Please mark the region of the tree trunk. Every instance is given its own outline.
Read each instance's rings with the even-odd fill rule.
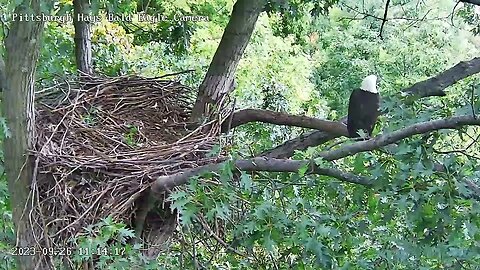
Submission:
[[[34,146],[34,131],[35,125],[34,102],[34,83],[36,62],[38,58],[39,42],[41,38],[43,26],[43,22],[21,21],[13,21],[8,36],[5,41],[6,52],[5,65],[5,80],[2,84],[4,96],[3,111],[12,135],[4,140],[4,149],[5,169],[8,181],[14,224],[16,228],[17,240],[16,247],[21,249],[30,251],[36,244],[29,220],[29,215],[31,207],[31,199],[29,195],[32,178],[33,164],[27,150]],[[46,269],[47,265],[37,256],[17,256],[18,269]],[[40,5],[39,0],[31,0],[29,6],[23,4],[15,9],[16,14],[31,14],[33,9],[34,14],[40,14]]]
[[[86,20],[90,14],[90,7],[89,0],[74,0],[74,20],[75,36],[74,40],[75,44],[75,49],[76,61],[77,69],[82,72],[88,74],[92,74],[93,70],[92,65],[91,30],[89,21]]]
[[[234,5],[231,17],[222,37],[221,41],[213,58],[206,75],[199,89],[198,95],[191,116],[191,120],[197,122],[201,122],[203,117],[208,113],[208,104],[215,105],[223,93],[227,93],[233,89],[233,81],[236,69],[241,58],[252,34],[259,15],[263,10],[267,0],[238,0]]]

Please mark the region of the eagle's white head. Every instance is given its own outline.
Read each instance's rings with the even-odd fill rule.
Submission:
[[[372,93],[378,93],[376,85],[377,77],[376,75],[369,75],[362,81],[361,86],[360,88],[365,91]]]

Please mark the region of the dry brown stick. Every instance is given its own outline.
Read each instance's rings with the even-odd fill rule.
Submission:
[[[183,74],[193,72],[196,70],[190,69],[188,70],[172,73],[166,74],[152,79],[159,79],[171,76],[174,76]]]
[[[66,230],[74,225],[80,221],[85,216],[89,213],[89,212],[96,204],[108,191],[110,187],[111,186],[107,186],[105,189],[96,199],[87,209],[87,210],[83,212],[81,216],[77,218],[74,222],[71,223],[67,226],[63,228],[53,235],[52,237],[54,237],[58,235],[62,232]]]

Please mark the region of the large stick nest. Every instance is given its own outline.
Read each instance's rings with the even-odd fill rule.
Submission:
[[[34,182],[34,190],[37,196],[38,206],[35,211],[39,218],[34,220],[39,242],[66,244],[69,238],[78,236],[86,226],[96,223],[109,216],[130,225],[140,197],[159,176],[169,175],[183,170],[219,161],[219,156],[208,155],[213,146],[219,143],[219,136],[221,124],[228,113],[226,107],[222,105],[210,115],[203,125],[198,126],[188,122],[195,95],[194,91],[178,82],[157,78],[130,77],[105,78],[91,77],[81,82],[64,83],[37,93],[36,107],[37,141],[35,153],[36,167]]]

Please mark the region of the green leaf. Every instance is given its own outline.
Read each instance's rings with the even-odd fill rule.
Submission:
[[[192,222],[196,217],[196,213],[198,213],[198,209],[193,205],[188,205],[181,211],[180,212],[180,222],[182,226],[190,225]]]
[[[173,204],[171,204],[171,208],[174,209],[182,210],[190,201],[191,200],[185,199],[177,199],[173,201]]]
[[[118,232],[122,237],[129,238],[134,238],[135,236],[135,234],[133,230],[122,228],[121,227],[118,231]]]
[[[314,159],[315,164],[320,167],[325,167],[328,163],[330,161],[326,161],[323,157],[318,157]]]
[[[266,233],[263,239],[263,245],[268,252],[273,252],[276,244],[271,237],[270,233]]]
[[[253,183],[250,175],[244,172],[241,173],[240,182],[240,187],[242,188],[249,193],[252,191]]]
[[[310,166],[307,162],[306,164],[302,165],[298,170],[298,173],[300,177],[304,177]]]
[[[0,117],[0,132],[3,133],[4,137],[6,138],[10,138],[11,136],[11,132],[6,122],[6,119],[2,117]]]
[[[214,157],[219,155],[221,150],[221,149],[220,145],[217,144],[213,146],[210,152],[207,153],[207,156],[210,157]]]

